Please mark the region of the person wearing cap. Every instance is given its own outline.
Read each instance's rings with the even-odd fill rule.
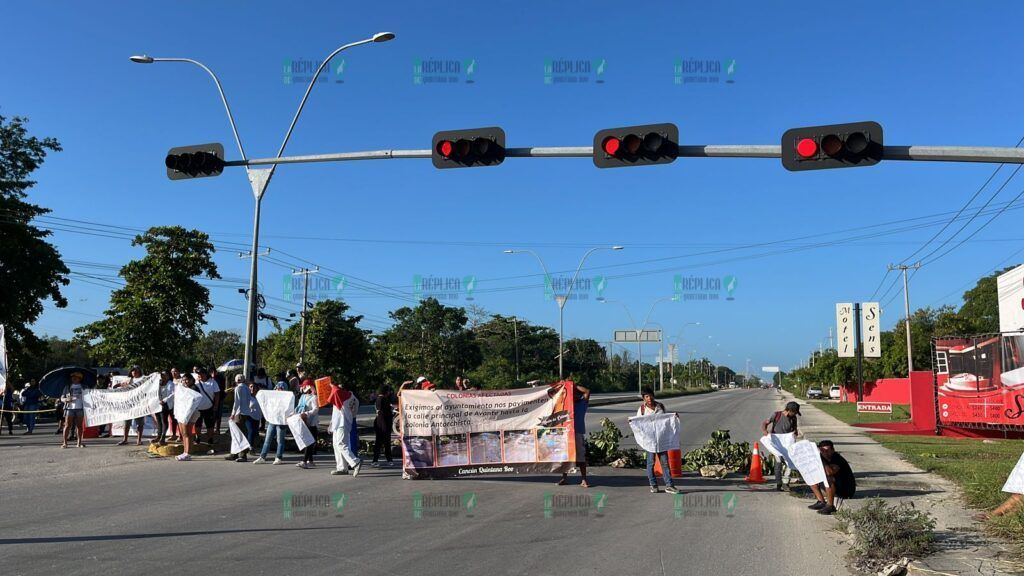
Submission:
[[[835,451],[834,444],[831,440],[823,440],[817,443],[828,482],[828,488],[822,489],[822,484],[812,485],[811,489],[818,501],[808,507],[823,515],[830,515],[836,512],[834,501],[836,497],[845,499],[854,497],[856,489],[856,483],[854,474],[848,462],[842,455]]]
[[[316,468],[314,458],[316,451],[316,443],[318,435],[318,416],[319,412],[318,399],[311,379],[306,379],[300,386],[300,396],[296,408],[296,412],[300,416],[313,438],[313,442],[304,449],[302,462],[298,463],[297,467],[305,469]]]
[[[341,384],[332,382],[330,395],[328,399],[333,407],[332,417],[330,427],[336,462],[336,469],[331,472],[332,475],[343,475],[348,474],[351,467],[353,477],[357,476],[361,468],[362,462],[352,451],[349,444],[350,440],[350,430],[356,425],[355,416],[358,409],[358,401],[353,393],[342,383]]]
[[[64,389],[60,400],[64,403],[64,414],[65,424],[63,430],[63,437],[62,448],[67,448],[68,436],[73,427],[77,433],[77,447],[81,448],[85,446],[82,441],[84,430],[84,402],[83,398],[84,392],[82,384],[83,376],[81,372],[72,372],[69,377],[70,382]]]
[[[34,380],[25,384],[21,393],[22,403],[25,414],[24,422],[27,428],[25,434],[33,434],[35,427],[36,417],[36,413],[39,409],[42,394],[38,386],[34,386]]]
[[[799,435],[797,418],[800,414],[800,407],[797,402],[791,401],[785,405],[784,410],[775,412],[761,424],[764,435],[793,433],[795,437]],[[792,471],[785,464],[785,459],[779,459],[775,468],[776,489],[780,491],[788,490]]]
[[[127,444],[129,434],[134,423],[137,434],[137,441],[136,445],[141,446],[145,428],[146,416],[124,421],[123,437],[121,441],[115,445],[122,446]],[[141,379],[143,375],[142,369],[137,365],[131,368],[129,372],[129,379],[114,387],[116,388],[133,388]]]
[[[416,379],[415,383],[421,390],[432,391],[436,389],[436,386],[432,383],[424,376],[420,376]]]

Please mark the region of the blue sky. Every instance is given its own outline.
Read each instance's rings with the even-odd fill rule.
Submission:
[[[40,332],[64,337],[105,310],[115,269],[140,254],[124,236],[153,225],[179,224],[205,230],[220,246],[216,259],[224,281],[209,283],[217,311],[208,317],[210,328],[241,330],[247,262],[236,255],[251,233],[252,195],[242,169],[229,169],[219,178],[171,182],[165,176],[161,158],[173,146],[219,141],[238,158],[214,85],[200,69],[184,64],[132,65],[129,54],[198,58],[221,76],[249,157],[274,156],[305,86],[284,83],[283,62],[321,59],[339,45],[387,29],[397,40],[346,51],[344,71],[315,88],[286,152],[291,155],[390,148],[424,149],[438,130],[496,125],[504,127],[510,147],[588,145],[599,128],[674,121],[684,144],[776,144],[787,128],[872,119],[884,125],[886,144],[1014,146],[1022,134],[1019,68],[1011,58],[1022,9],[1018,3],[886,2],[816,4],[649,2],[632,10],[621,2],[381,3],[164,2],[140,4],[35,2],[6,4],[0,48],[8,58],[8,73],[0,86],[0,114],[29,116],[32,134],[58,137],[65,150],[48,158],[30,198],[66,220],[52,238],[77,275],[68,289],[69,310],[48,309],[36,326]],[[594,252],[583,275],[606,277],[605,297],[625,302],[639,323],[654,300],[672,295],[674,275],[738,279],[733,300],[665,302],[651,316],[672,337],[687,323],[681,346],[739,370],[775,364],[790,368],[827,337],[837,301],[869,300],[891,262],[900,262],[929,239],[992,173],[992,165],[884,162],[873,168],[790,173],[769,159],[680,159],[670,166],[599,171],[586,159],[510,159],[494,169],[435,170],[427,159],[281,166],[263,202],[262,244],[273,249],[259,276],[274,314],[295,310],[284,289],[284,275],[305,260],[347,280],[340,294],[378,331],[387,325],[387,312],[414,300],[414,277],[477,279],[472,304],[557,328],[557,306],[545,298],[540,267],[530,255],[503,255],[505,247],[537,250],[555,276],[570,274],[590,246],[622,244],[626,250]],[[1007,227],[1018,217],[1011,209],[973,238],[913,277],[912,306],[955,302],[972,281],[1001,263],[1024,262],[1024,238]],[[605,340],[631,323],[620,306],[599,304],[591,294],[566,306],[566,336]],[[475,61],[473,82],[413,84],[413,62],[421,59]],[[606,62],[603,82],[545,84],[543,70],[547,58]],[[736,61],[731,83],[675,84],[674,65],[678,59]],[[1015,197],[1024,183],[1013,180],[992,202],[997,207]],[[883,312],[887,328],[903,314],[899,296]],[[931,225],[849,242],[848,237],[915,225]],[[1010,173],[1005,168],[974,204],[978,207]],[[933,218],[857,231],[846,230],[926,216]],[[982,215],[962,235],[989,219]],[[463,293],[447,304],[466,304]]]

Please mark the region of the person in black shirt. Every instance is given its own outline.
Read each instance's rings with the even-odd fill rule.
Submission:
[[[828,488],[823,491],[820,484],[811,486],[817,501],[808,508],[817,510],[819,514],[829,515],[835,513],[834,499],[837,497],[846,499],[854,496],[856,489],[855,477],[849,464],[843,456],[835,451],[834,445],[831,440],[822,440],[818,445],[828,482]]]
[[[386,460],[385,465],[389,467],[393,465],[392,454],[392,430],[394,419],[394,411],[392,405],[395,401],[390,385],[383,385],[378,391],[375,401],[376,416],[374,422],[375,439],[371,466],[379,467],[379,459],[382,449]]]

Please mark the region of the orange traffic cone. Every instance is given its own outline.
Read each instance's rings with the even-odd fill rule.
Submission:
[[[763,483],[766,481],[763,475],[761,458],[759,454],[759,447],[756,441],[753,447],[750,469],[749,473],[745,480],[749,483]]]

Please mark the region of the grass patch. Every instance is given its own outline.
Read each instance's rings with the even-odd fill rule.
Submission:
[[[927,513],[917,510],[905,502],[892,507],[879,498],[870,498],[866,504],[854,510],[843,510],[836,514],[840,529],[854,535],[850,553],[859,569],[874,572],[903,557],[915,558],[925,555],[930,551],[935,538],[934,532],[935,522]]]
[[[1001,440],[985,444],[981,440],[941,437],[871,434],[874,438],[886,447],[898,453],[906,460],[922,470],[935,473],[956,483],[962,490],[966,501],[970,506],[988,511],[1000,504],[1008,495],[1000,490],[1024,450],[1024,440]],[[1003,517],[993,519],[986,524],[994,533],[1018,542],[1024,542],[1024,510]]]
[[[893,414],[865,413],[857,413],[855,402],[846,402],[836,403],[824,401],[813,401],[809,404],[846,423],[898,422],[908,422],[910,418],[909,405],[899,404],[893,404]]]

